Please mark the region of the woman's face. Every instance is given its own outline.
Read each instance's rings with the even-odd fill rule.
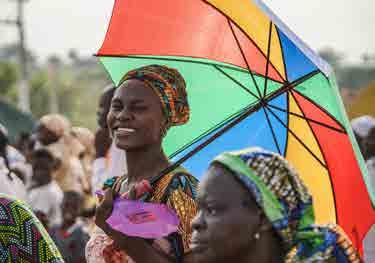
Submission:
[[[59,139],[59,137],[53,132],[43,125],[39,125],[36,132],[37,134],[37,139],[44,145],[49,145],[58,141]]]
[[[260,211],[257,207],[254,201],[250,198],[249,193],[240,183],[235,180],[228,170],[219,165],[212,165],[203,179],[199,186],[197,202],[198,202],[199,211],[192,223],[193,230],[191,247],[193,251],[194,258],[196,263],[224,262],[227,260],[234,260],[245,257],[252,251],[254,243],[254,236],[258,231],[261,220]]]
[[[153,145],[157,145],[161,146],[162,136],[162,126],[165,125],[165,119],[162,111],[161,104],[158,97],[152,89],[139,80],[131,79],[122,84],[116,91],[112,100],[110,109],[107,120],[108,126],[109,127],[115,143],[118,148],[128,151],[136,150]]]

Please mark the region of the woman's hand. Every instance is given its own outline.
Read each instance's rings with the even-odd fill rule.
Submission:
[[[106,221],[110,216],[112,213],[113,208],[114,194],[112,189],[106,189],[104,192],[104,196],[99,198],[99,203],[96,208],[95,220],[95,224],[105,232],[109,227],[109,226],[106,222]]]

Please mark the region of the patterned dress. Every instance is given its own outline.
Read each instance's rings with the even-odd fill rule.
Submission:
[[[28,206],[19,200],[15,200],[5,195],[0,194],[0,262],[12,262],[33,263],[37,262],[56,263],[64,262],[57,248],[50,237],[47,232]]]
[[[197,212],[197,207],[195,202],[196,190],[199,181],[182,169],[183,168],[179,168],[155,181],[151,180],[153,191],[144,194],[138,199],[146,202],[161,203],[167,204],[170,208],[174,210],[180,219],[180,225],[177,233],[174,233],[165,238],[157,240],[146,240],[152,246],[170,256],[177,262],[182,262],[184,254],[189,253],[189,245],[192,231],[191,226],[191,222]],[[115,262],[130,263],[134,262],[125,252],[117,250],[114,246],[112,241],[101,231],[97,230],[90,240],[86,248],[86,259],[88,263],[113,263]],[[120,192],[123,195],[126,183],[125,178],[112,178],[107,181],[104,188],[119,183],[123,185]]]

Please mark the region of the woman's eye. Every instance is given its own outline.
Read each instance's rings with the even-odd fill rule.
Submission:
[[[136,111],[144,111],[148,108],[145,106],[137,106],[139,105],[131,107],[131,110]]]
[[[217,214],[218,210],[214,207],[207,207],[206,209],[208,214],[213,216]]]

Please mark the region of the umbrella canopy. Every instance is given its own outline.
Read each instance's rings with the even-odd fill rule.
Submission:
[[[365,167],[354,140],[330,67],[299,39],[260,1],[238,0],[191,0],[187,2],[183,0],[150,1],[146,0],[116,0],[108,30],[103,44],[98,53],[100,60],[116,85],[126,72],[137,67],[153,64],[161,64],[178,69],[186,80],[191,111],[191,117],[188,125],[172,128],[165,139],[164,150],[177,164],[181,163],[199,178],[212,159],[221,152],[255,146],[260,146],[285,156],[296,168],[313,195],[315,212],[318,223],[336,222],[341,225],[357,247],[362,251],[362,240],[375,220],[375,213],[369,195],[375,195],[365,184],[368,180]]]

